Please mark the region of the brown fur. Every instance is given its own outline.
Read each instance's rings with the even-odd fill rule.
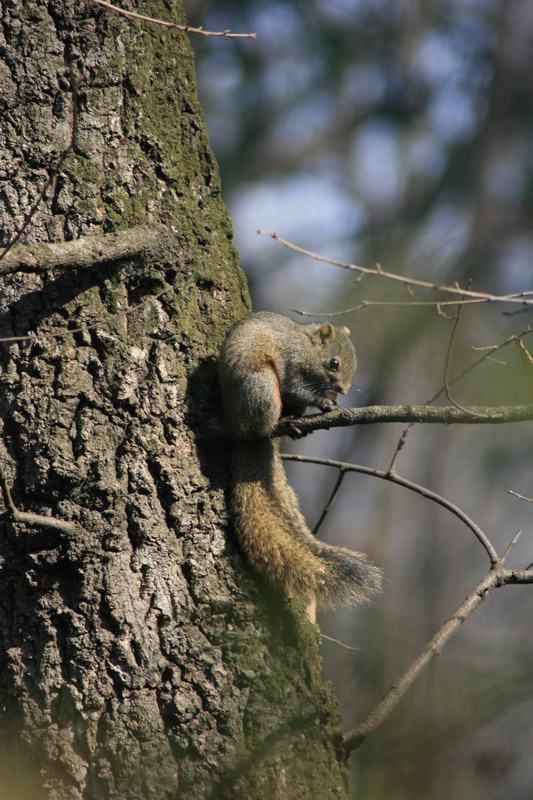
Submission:
[[[219,373],[226,431],[233,442],[231,508],[233,520],[240,544],[251,566],[286,595],[304,598],[313,606],[334,607],[363,601],[380,589],[381,573],[363,554],[325,544],[314,537],[300,512],[296,495],[287,481],[276,443],[269,438],[282,414],[303,415],[307,406],[314,406],[325,412],[336,407],[336,394],[348,392],[356,364],[355,351],[346,328],[337,329],[329,323],[303,325],[277,314],[263,312],[244,318],[231,330],[224,343],[219,361]]]

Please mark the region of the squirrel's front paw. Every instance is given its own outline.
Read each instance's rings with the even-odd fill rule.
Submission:
[[[319,406],[320,410],[324,413],[336,410],[339,408],[338,403],[334,400],[327,398],[322,398]]]
[[[302,432],[296,423],[292,423],[290,420],[286,419],[284,421],[287,425],[289,429],[286,434],[291,438],[296,440],[304,437],[308,435],[308,432]]]

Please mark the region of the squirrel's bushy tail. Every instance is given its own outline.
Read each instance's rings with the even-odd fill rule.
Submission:
[[[382,575],[381,570],[368,561],[364,554],[354,552],[346,548],[331,546],[317,540],[308,528],[298,506],[297,498],[287,481],[276,442],[268,439],[258,441],[234,443],[231,508],[240,544],[252,568],[287,595],[310,599],[315,598],[319,607],[337,607],[366,601],[381,589]]]

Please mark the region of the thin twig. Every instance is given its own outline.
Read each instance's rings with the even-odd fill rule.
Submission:
[[[362,300],[355,306],[337,311],[332,312],[320,311],[306,311],[292,307],[290,310],[302,316],[309,316],[330,317],[341,316],[368,308],[373,307],[434,307],[442,317],[443,315],[447,320],[452,318],[439,310],[443,307],[462,305],[474,305],[487,302],[487,297],[473,299],[459,299],[443,301],[392,301],[370,300]],[[359,276],[355,281],[359,281],[362,276]],[[383,272],[379,272],[379,276],[383,276]]]
[[[509,544],[501,558],[502,565],[503,563],[504,565],[508,557],[514,548],[521,537],[523,532],[523,531],[519,529]]]
[[[519,354],[520,361],[523,367],[526,384],[530,400],[533,400],[533,358],[526,348],[521,340],[517,338],[515,345]]]
[[[58,338],[91,330],[98,326],[110,324],[116,318],[127,316],[136,311],[147,304],[156,300],[169,291],[174,287],[169,287],[157,294],[149,297],[140,303],[118,312],[104,319],[98,320],[90,324],[75,328],[65,329],[48,333],[42,333],[0,338],[0,343],[11,343],[25,341],[29,341],[37,339],[42,340]]]
[[[444,393],[447,399],[457,408],[463,411],[468,411],[454,399],[451,394],[451,385],[448,378],[448,372],[450,360],[456,333],[464,303],[465,302],[461,302],[457,309],[456,315],[455,315],[449,341],[445,361],[443,379],[444,389]],[[466,288],[470,285],[470,280]],[[464,295],[462,299],[464,301]]]
[[[461,303],[458,307],[453,322],[453,324],[449,339],[445,360],[443,374],[444,391],[447,398],[451,403],[457,407],[459,407],[454,401],[451,396],[448,375],[449,366],[456,332],[458,326],[462,308],[464,303],[464,295],[461,302]]]
[[[465,368],[449,382],[449,386],[453,385],[463,378],[467,374],[475,369],[479,365],[486,360],[494,360],[493,355],[500,350],[506,347],[510,344],[519,340],[533,332],[533,328],[527,325],[527,328],[517,334],[512,335],[498,345],[491,345],[483,348],[471,346],[473,351],[488,350],[484,354],[471,364]],[[427,404],[431,404],[441,396],[444,392],[444,387],[441,387],[433,396],[426,401]]]
[[[257,38],[258,33],[232,33],[229,29],[218,32],[207,31],[200,27],[185,26],[139,14],[134,12],[123,9],[103,0],[92,0],[97,4],[105,8],[116,12],[126,17],[156,24],[169,28],[178,30],[182,32],[200,34],[204,36],[212,36],[228,38]]]
[[[1,463],[0,464],[0,486],[6,510],[3,514],[0,514],[0,518],[5,517],[14,522],[20,522],[26,524],[35,525],[61,531],[71,534],[76,532],[76,525],[67,521],[30,512],[22,512],[17,509],[13,501],[10,489]]]
[[[416,423],[411,421],[404,429],[401,434],[392,457],[389,467],[388,472],[392,474],[397,474],[397,462],[400,454],[406,442],[409,435],[414,427]]]
[[[450,387],[459,381],[467,374],[472,371],[479,365],[486,360],[493,360],[493,354],[512,343],[533,332],[533,328],[529,325],[525,330],[518,334],[513,335],[498,345],[493,345],[482,348],[472,346],[471,349],[476,350],[489,350],[485,353],[474,362],[463,370],[450,381],[447,383]],[[401,435],[390,463],[389,472],[395,472],[397,462],[399,455],[405,444],[408,436],[416,423],[410,423],[404,430]],[[441,387],[436,393],[425,402],[425,405],[430,405],[438,399],[444,392],[444,387]]]
[[[507,490],[508,493],[520,499],[524,500],[528,502],[532,502],[533,504],[533,497],[528,497],[518,493],[512,490]]]
[[[459,318],[460,310],[464,303],[464,296],[457,313],[451,335],[444,367],[444,389],[439,390],[438,394],[426,401],[426,405],[430,405],[445,389],[449,400],[453,403],[453,401],[449,395],[449,386],[456,381],[449,382],[447,376],[450,355],[452,344]],[[412,422],[404,428],[392,457],[389,468],[389,472],[393,474],[397,474],[397,464],[399,456],[406,442],[408,437],[416,423]]]
[[[48,177],[41,191],[27,213],[20,228],[16,232],[11,240],[0,253],[0,261],[5,258],[8,253],[17,243],[28,227],[39,208],[50,187],[54,184],[62,166],[69,154],[76,149],[77,144],[78,126],[78,96],[76,79],[72,66],[70,65],[70,81],[72,97],[72,122],[70,139],[69,143],[60,156],[55,166],[51,169]]]
[[[439,284],[396,274],[382,269],[379,265],[375,268],[369,268],[322,256],[314,252],[298,246],[282,238],[276,233],[270,233],[263,230],[258,230],[259,234],[272,238],[284,246],[296,252],[322,262],[331,264],[360,274],[371,275],[401,283],[405,285],[444,292],[451,294],[463,296],[481,302],[514,303],[524,305],[533,305],[532,290],[508,295],[495,295],[490,293],[478,292],[464,289],[457,285],[452,286],[444,284]],[[468,302],[461,300],[457,302]]]
[[[348,650],[353,651],[360,651],[360,648],[353,646],[348,645],[341,641],[322,633],[319,635],[324,639],[331,642],[336,644]]]
[[[342,484],[344,477],[346,471],[342,468],[339,468],[339,473],[334,487],[328,499],[316,524],[313,529],[313,534],[317,534],[325,518],[329,512]]]

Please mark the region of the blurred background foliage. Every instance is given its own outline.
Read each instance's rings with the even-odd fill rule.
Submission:
[[[443,296],[418,291],[411,297],[401,285],[370,277],[354,283],[354,274],[301,256],[256,233],[260,227],[324,255],[400,273],[500,294],[533,289],[533,2],[521,0],[187,0],[189,22],[209,29],[259,32],[257,41],[195,38],[200,89],[230,211],[256,310],[332,312],[356,306],[363,299],[391,303],[436,300]],[[528,800],[533,796],[533,587],[505,587],[491,596],[410,692],[388,722],[354,757],[354,796],[359,800],[449,799]],[[361,649],[355,652],[324,642],[325,667],[339,693],[346,727],[358,722],[489,566],[486,555],[458,520],[431,502],[371,477],[348,475],[340,496],[319,535],[366,552],[387,571],[385,596],[370,608],[320,618],[323,631]],[[525,532],[509,563],[523,568],[533,561],[532,504],[508,494],[507,489],[533,496],[532,425],[526,423],[503,426],[418,426],[410,435],[399,462],[400,473],[441,493],[472,516],[502,552],[518,528]],[[421,403],[441,387],[455,308],[439,313],[435,306],[376,305],[334,319],[351,327],[360,358],[352,404]],[[498,344],[532,325],[531,312],[497,305],[464,306],[452,345],[449,372],[451,378],[479,357],[478,348]],[[512,344],[468,374],[452,391],[457,402],[487,404],[532,402],[516,348]],[[385,425],[315,434],[291,450],[387,468],[402,426]],[[290,465],[289,471],[310,522],[316,520],[337,475],[324,467]],[[533,351],[533,335],[523,341]]]

